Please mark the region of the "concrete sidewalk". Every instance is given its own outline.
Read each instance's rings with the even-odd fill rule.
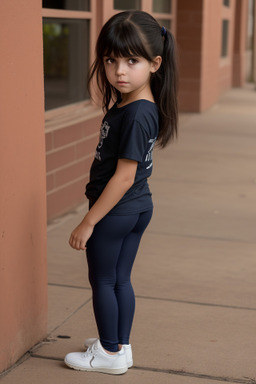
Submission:
[[[91,292],[87,278],[87,270],[84,253],[71,250],[67,242],[71,230],[81,220],[86,209],[85,205],[50,224],[48,230],[49,290],[49,336],[47,340],[30,351],[22,363],[1,378],[3,384],[24,383],[70,384],[95,383],[199,384],[220,383],[256,383],[256,92],[249,88],[230,91],[214,108],[202,114],[185,114],[181,116],[179,141],[162,151],[155,151],[154,170],[151,184],[155,205],[154,217],[143,239],[133,272],[133,281],[137,299],[137,305],[131,341],[134,355],[134,367],[123,376],[115,376],[75,371],[64,367],[63,358],[67,352],[83,350],[84,338],[97,336],[92,310]]]

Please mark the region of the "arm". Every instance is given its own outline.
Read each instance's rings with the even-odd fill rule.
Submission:
[[[86,243],[92,234],[95,226],[120,200],[127,191],[133,185],[138,164],[137,161],[126,159],[119,159],[118,161],[116,170],[114,174],[107,184],[101,195],[79,225],[74,230],[71,234],[69,242],[71,247],[77,250],[86,250]]]

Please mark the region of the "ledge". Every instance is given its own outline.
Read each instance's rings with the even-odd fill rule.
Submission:
[[[61,129],[68,126],[84,121],[92,119],[102,115],[103,113],[101,108],[97,106],[90,104],[84,104],[75,104],[45,112],[45,129],[46,133]]]

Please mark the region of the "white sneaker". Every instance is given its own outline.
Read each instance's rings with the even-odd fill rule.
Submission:
[[[71,368],[78,370],[85,371],[93,371],[111,374],[122,374],[126,372],[128,368],[127,365],[125,352],[123,347],[117,354],[112,355],[108,354],[103,348],[99,340],[95,340],[97,341],[89,347],[86,352],[76,352],[67,354],[64,360],[65,364]]]
[[[127,364],[128,368],[132,367],[133,366],[133,362],[132,351],[131,344],[127,345],[123,345],[124,350],[126,355]],[[98,339],[96,338],[89,338],[85,340],[84,344],[86,348],[89,347],[95,343]]]

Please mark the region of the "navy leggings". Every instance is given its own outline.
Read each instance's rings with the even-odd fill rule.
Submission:
[[[118,344],[129,344],[129,338],[132,325],[135,307],[135,297],[130,278],[132,268],[142,235],[150,221],[152,214],[152,209],[145,212],[131,215],[121,216],[117,216],[107,215],[95,226],[93,234],[87,243],[87,258],[89,270],[89,280],[92,288],[93,296],[93,307],[101,344],[107,350],[113,352],[118,352]]]

